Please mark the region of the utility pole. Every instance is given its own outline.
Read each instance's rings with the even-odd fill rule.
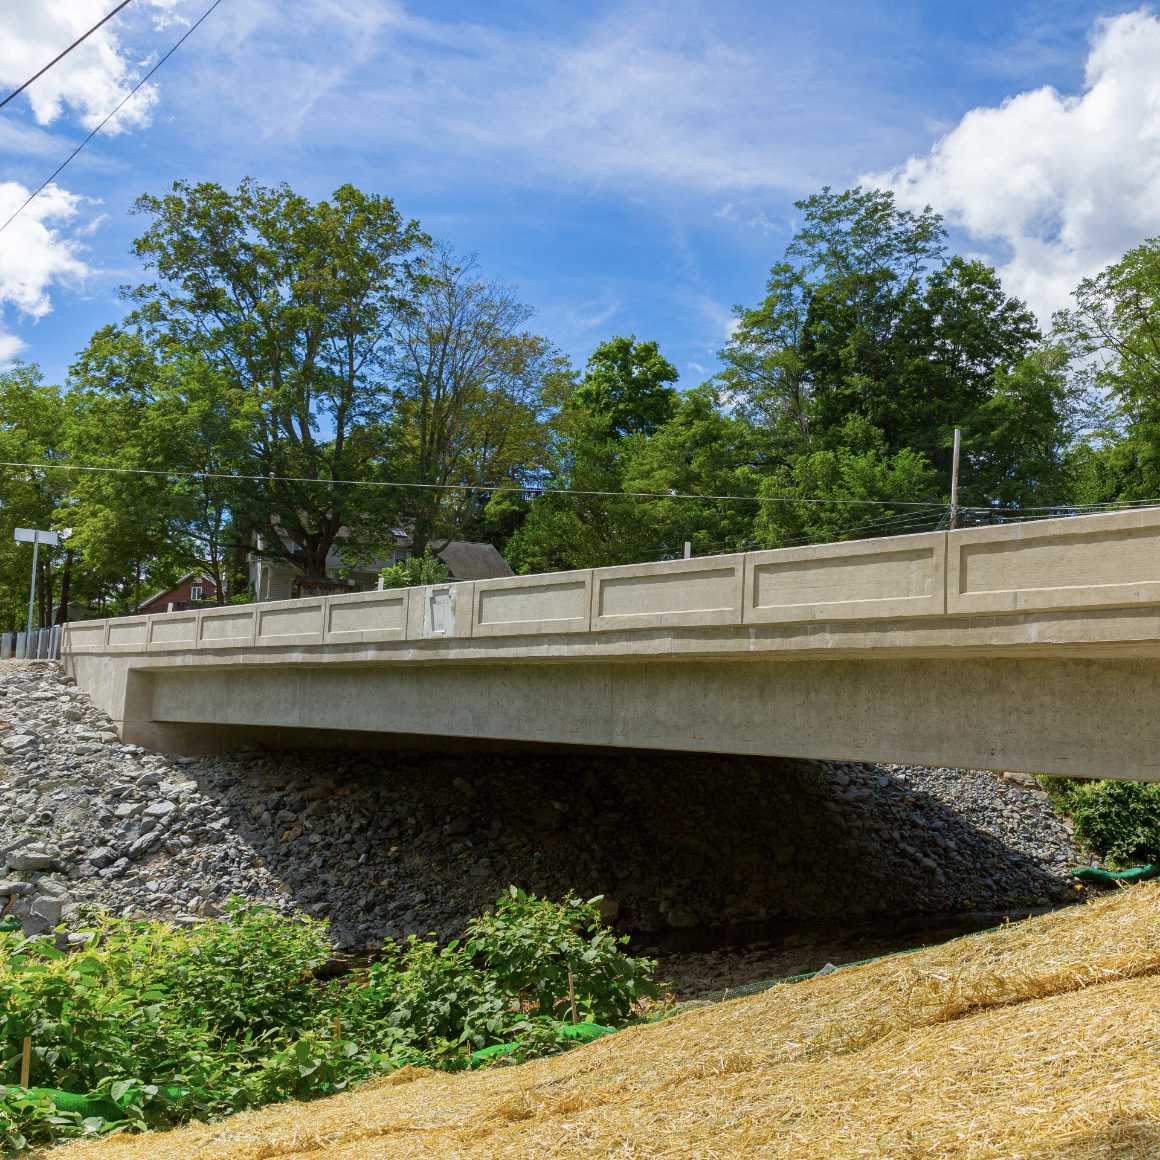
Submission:
[[[954,435],[951,487],[949,519],[949,528],[953,530],[958,526],[959,505],[958,504],[961,443],[961,428],[955,427]]]

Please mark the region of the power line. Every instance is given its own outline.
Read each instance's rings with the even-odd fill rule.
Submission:
[[[113,118],[216,8],[223,0],[214,0],[211,4],[177,41],[148,71],[129,92],[112,110],[80,143],[39,187],[32,192],[29,196],[0,227],[0,234],[13,222],[34,199],[40,195],[86,146]]]
[[[241,482],[278,482],[315,485],[406,489],[415,490],[557,495],[605,498],[667,499],[757,503],[843,504],[851,506],[904,507],[942,510],[947,505],[930,501],[876,500],[845,498],[809,498],[794,496],[750,496],[665,492],[596,490],[557,488],[534,485],[442,484],[395,481],[324,479],[261,474],[225,473],[35,462],[0,461],[0,467],[116,474],[130,474],[201,480],[231,480]]]
[[[84,33],[31,77],[0,101],[0,109],[5,106],[66,56],[129,4],[132,0],[123,0],[116,7]]]

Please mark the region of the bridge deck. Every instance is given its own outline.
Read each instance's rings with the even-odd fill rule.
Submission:
[[[1095,776],[1160,776],[1160,510],[1147,510],[602,569],[83,622],[66,626],[65,662],[129,736],[180,747],[209,743],[213,728],[226,725],[371,731],[996,766]]]

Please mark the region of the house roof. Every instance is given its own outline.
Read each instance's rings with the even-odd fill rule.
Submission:
[[[511,576],[515,573],[496,548],[491,543],[458,541],[446,541],[442,547],[432,544],[432,551],[448,568],[454,580],[479,580]]]

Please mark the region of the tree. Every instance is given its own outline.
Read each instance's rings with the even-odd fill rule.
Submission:
[[[266,187],[247,179],[231,194],[215,183],[176,182],[169,195],[139,197],[135,210],[152,218],[133,250],[158,279],[128,291],[137,308],[128,323],[168,356],[197,357],[228,389],[244,393],[255,411],[248,456],[254,472],[271,478],[237,497],[235,516],[265,530],[266,553],[292,560],[310,580],[326,577],[326,558],[341,528],[349,528],[351,547],[373,543],[397,500],[390,492],[347,485],[370,478],[389,450],[388,425],[392,396],[387,379],[393,344],[413,312],[429,240],[415,221],[404,221],[390,199],[342,185],[329,199],[313,203],[285,186]]]
[[[1097,399],[1105,400],[1086,442],[1072,455],[1071,464],[1080,498],[1090,502],[1151,499],[1160,494],[1160,238],[1150,238],[1097,275],[1083,280],[1074,293],[1074,305],[1055,316],[1056,333],[1072,355],[1080,383]]]
[[[737,308],[737,328],[722,355],[726,367],[720,379],[741,413],[766,430],[771,469],[791,468],[796,456],[845,446],[847,419],[857,415],[878,432],[888,456],[910,449],[925,458],[944,479],[949,477],[953,427],[961,426],[981,436],[987,452],[976,455],[974,442],[967,442],[963,500],[979,504],[1002,492],[1019,466],[1013,445],[1005,447],[986,424],[1004,412],[990,403],[997,392],[1035,387],[1035,442],[1050,442],[1066,418],[1061,411],[1041,408],[1046,397],[1031,374],[1003,377],[1037,350],[1041,336],[1026,305],[1004,293],[993,268],[946,254],[946,234],[940,217],[929,209],[917,214],[897,209],[891,192],[859,189],[836,193],[828,189],[797,203],[804,224],[772,271],[764,301],[753,309]],[[1057,393],[1049,399],[1060,408],[1065,402]]]
[[[460,260],[444,248],[430,267],[414,310],[402,321],[392,368],[397,391],[393,469],[399,478],[420,485],[401,501],[412,522],[412,550],[421,555],[434,535],[468,531],[483,521],[482,511],[488,500],[487,483],[520,484],[544,469],[549,456],[545,385],[561,372],[562,360],[548,342],[524,329],[532,313],[509,289],[480,280],[475,259]]]
[[[84,476],[75,483],[69,501],[75,544],[90,569],[105,577],[110,586],[131,575],[130,607],[137,606],[143,586],[164,587],[193,568],[212,575],[220,603],[231,585],[227,559],[239,532],[234,523],[234,508],[245,504],[247,484],[234,478],[249,469],[250,436],[260,416],[250,392],[230,383],[199,356],[178,346],[158,352],[135,331],[109,327],[98,331],[71,369],[69,452],[78,460],[109,466],[111,472]]]
[[[542,571],[630,562],[651,556],[654,542],[639,500],[623,495],[627,466],[635,452],[674,414],[679,398],[671,384],[677,380],[677,369],[662,356],[655,341],[639,342],[631,336],[617,337],[599,345],[589,359],[579,383],[557,386],[565,392],[557,422],[556,461],[547,481],[555,490],[574,494],[544,494],[532,503],[526,520],[508,542],[509,559],[523,571]]]
[[[573,406],[603,425],[606,435],[612,439],[625,439],[631,435],[650,435],[670,418],[677,405],[677,394],[671,385],[679,379],[677,369],[662,356],[655,341],[637,341],[635,336],[618,336],[599,345],[588,360],[583,378],[572,398]]]
[[[804,273],[787,262],[779,262],[772,267],[763,301],[754,309],[735,308],[736,324],[729,343],[721,353],[725,368],[720,377],[724,392],[733,400],[736,413],[766,432],[783,455],[802,451],[809,443],[812,381],[804,347],[805,330],[809,306],[810,286]]]
[[[790,546],[800,542],[825,541],[933,530],[942,512],[934,508],[915,508],[909,504],[938,503],[942,483],[923,455],[908,448],[891,454],[881,433],[860,416],[849,416],[834,447],[808,452],[762,480],[759,492],[762,501],[754,526],[757,540],[764,547]],[[901,498],[905,503],[890,503]]]
[[[758,505],[743,498],[756,495],[760,477],[757,467],[757,436],[747,420],[724,410],[719,392],[709,383],[685,393],[672,417],[647,440],[634,447],[626,460],[624,486],[627,491],[648,492],[663,497],[636,503],[636,519],[649,532],[651,558],[680,553],[686,540],[698,556],[752,547],[754,512]],[[743,497],[739,500],[666,498],[666,494]]]
[[[68,472],[21,466],[0,468],[0,624],[7,628],[25,627],[27,611],[27,595],[31,570],[31,546],[13,541],[14,528],[22,526],[49,530],[63,526],[54,521],[54,514],[68,486]],[[45,384],[37,366],[19,363],[0,371],[0,460],[29,465],[63,460],[61,443],[64,430],[64,405],[59,388]],[[43,627],[66,616],[68,599],[67,586],[62,604],[53,609],[57,577],[66,586],[70,557],[68,550],[42,550],[38,554],[38,602],[34,612],[35,625]]]

